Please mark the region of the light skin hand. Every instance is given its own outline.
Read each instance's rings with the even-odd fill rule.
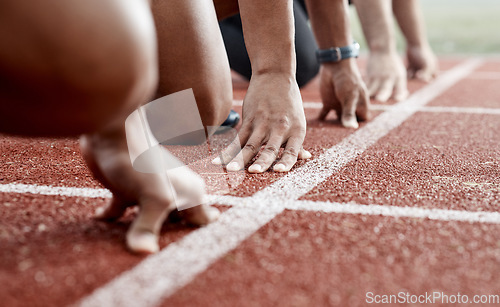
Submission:
[[[263,144],[265,146],[258,158],[247,170],[252,173],[260,173],[266,171],[278,157],[280,148],[284,146],[284,151],[273,169],[274,171],[283,172],[289,171],[299,158],[310,158],[310,153],[302,149],[302,145],[306,132],[306,122],[299,90],[294,78],[284,74],[253,75],[243,106],[243,122],[239,134],[239,139],[228,147],[222,154],[222,161],[227,163],[227,171],[236,171],[241,169],[251,161],[259,152]]]
[[[425,20],[421,9],[419,0],[392,0],[392,5],[393,11],[407,43],[407,49],[406,53],[408,62],[408,77],[411,79],[415,78],[427,82],[433,79],[436,75],[438,71],[438,64],[437,59],[429,45],[425,27]]]
[[[408,95],[407,84],[406,70],[402,61],[396,52],[385,51],[381,52],[377,51],[372,51],[369,56],[367,66],[367,83],[369,95],[377,100],[381,102],[385,102],[391,97],[398,101],[405,99]]]
[[[344,127],[355,128],[359,126],[357,120],[368,120],[370,116],[370,104],[366,87],[362,79],[354,59],[349,59],[336,63],[326,63],[322,65],[320,73],[320,91],[323,103],[323,108],[319,116],[319,120],[324,120],[331,110],[335,110],[339,119]]]
[[[96,212],[97,218],[109,221],[117,220],[123,215],[128,207],[137,205],[139,209],[137,216],[127,232],[126,240],[127,246],[131,251],[138,253],[153,253],[159,250],[158,240],[162,225],[169,215],[179,215],[191,224],[200,225],[206,224],[217,219],[219,211],[215,208],[202,205],[178,212],[174,201],[182,199],[193,204],[201,204],[205,191],[204,182],[198,175],[184,167],[167,177],[164,173],[153,174],[137,172],[132,166],[128,152],[127,142],[125,135],[124,127],[89,135],[82,136],[80,143],[82,153],[89,167],[95,176],[114,194],[110,203]],[[135,146],[134,138],[129,138],[129,146]],[[140,126],[137,131],[142,131]]]
[[[227,163],[227,171],[237,171],[246,166],[259,152],[264,144],[264,148],[258,158],[247,170],[252,173],[260,173],[266,171],[278,157],[280,147],[285,146],[283,154],[272,170],[282,172],[289,171],[299,158],[307,158],[311,155],[302,149],[302,144],[305,136],[306,122],[300,94],[295,77],[296,65],[293,19],[293,3],[289,0],[270,1],[266,0],[238,0],[246,46],[252,66],[252,76],[249,87],[243,103],[242,126],[239,132],[239,140],[235,140],[222,154],[220,159],[215,159],[213,163]]]
[[[416,79],[428,82],[434,79],[437,75],[439,69],[438,64],[437,58],[433,52],[430,47],[408,46],[407,50],[407,54],[408,66],[407,68],[408,78],[412,79]]]

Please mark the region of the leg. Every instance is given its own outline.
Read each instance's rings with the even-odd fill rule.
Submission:
[[[215,9],[211,0],[172,0],[170,1],[153,1],[152,7],[158,34],[160,78],[158,90],[158,96],[162,96],[188,88],[193,88],[204,126],[218,126],[227,118],[232,104],[232,87],[229,66],[217,21]]]
[[[132,1],[124,5],[122,0],[96,1],[58,1],[51,0],[43,2],[43,7],[13,1],[0,3],[0,128],[6,131],[19,133],[65,135],[84,132],[89,133],[81,138],[81,148],[87,164],[97,178],[113,191],[113,200],[100,216],[109,219],[118,218],[127,206],[137,204],[142,208],[127,235],[127,242],[130,249],[140,252],[155,252],[158,248],[157,237],[159,229],[166,216],[173,210],[171,201],[176,192],[169,189],[165,176],[153,174],[142,174],[135,171],[130,162],[124,128],[124,121],[128,114],[151,97],[156,85],[157,70],[155,33],[149,8],[146,2]],[[193,173],[186,171],[171,179],[172,185],[182,193],[190,194],[184,197],[197,203],[204,192],[203,181]],[[196,207],[182,213],[189,221],[196,224],[207,223],[217,217],[218,211],[204,207]],[[129,146],[136,146],[136,140],[132,139]],[[45,12],[58,12],[56,17]],[[24,26],[18,26],[20,21],[28,23]]]
[[[317,75],[319,71],[319,65],[316,59],[315,53],[318,48],[313,34],[308,24],[308,19],[303,1],[294,1],[295,34],[295,40],[297,64],[297,68],[296,77],[299,87],[306,85],[309,81]]]
[[[220,22],[220,27],[227,53],[230,65],[231,68],[243,76],[248,80],[250,80],[252,73],[251,65],[245,45],[240,15],[231,16],[225,19]]]
[[[296,77],[299,87],[303,86],[318,74],[319,70],[319,65],[317,62],[315,54],[317,47],[313,34],[309,26],[304,4],[302,1],[294,1],[295,37],[296,54],[297,68]],[[228,56],[231,68],[246,78],[250,80],[252,73],[251,65],[244,42],[241,20],[240,16],[236,15],[220,21],[220,28],[223,35],[224,41]]]
[[[123,119],[142,102],[147,100],[156,86],[157,71],[154,27],[146,1],[131,1],[126,6],[119,0],[62,1],[50,0],[38,3],[31,3],[8,0],[0,3],[0,130],[13,133],[34,134],[79,134],[83,132],[96,131],[109,124],[112,119]]]

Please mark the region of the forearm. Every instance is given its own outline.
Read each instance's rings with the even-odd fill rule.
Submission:
[[[252,66],[252,74],[256,76],[267,73],[277,73],[286,75],[295,78],[296,65],[294,40],[293,13],[293,4],[291,0],[276,0],[272,1],[264,0],[239,0],[239,4],[246,46]]]
[[[419,0],[393,0],[393,11],[397,21],[404,35],[409,46],[417,46],[421,47],[427,45],[427,39],[425,29],[425,25],[423,16],[419,6]]]
[[[391,0],[355,0],[354,3],[360,19],[363,31],[371,52],[396,52],[396,47],[392,17]]]
[[[351,33],[348,15],[348,4],[347,0],[307,0],[306,2],[308,11],[310,16],[311,23],[317,42],[320,49],[327,49],[333,47],[340,47],[352,44],[353,39]]]

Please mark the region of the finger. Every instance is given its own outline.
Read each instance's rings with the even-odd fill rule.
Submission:
[[[246,164],[248,164],[251,159],[257,155],[260,150],[265,137],[265,132],[259,130],[254,132],[238,154],[233,158],[226,168],[229,171],[238,171],[244,168]]]
[[[231,142],[229,146],[222,151],[219,155],[211,162],[216,165],[226,165],[241,151],[243,144],[245,144],[248,139],[250,135],[250,130],[245,124],[245,127],[242,127],[236,138]]]
[[[308,157],[309,159],[312,155],[308,152],[302,149],[303,137],[291,137],[287,142],[285,149],[283,153],[279,162],[274,166],[273,170],[277,172],[288,172],[293,166],[297,161],[299,154],[303,158]]]
[[[362,88],[364,89],[360,90],[357,107],[356,110],[356,116],[359,121],[365,121],[369,119],[370,119],[371,114],[369,113],[371,112],[370,107],[370,100],[366,89]]]
[[[379,78],[370,78],[367,85],[368,87],[368,93],[370,97],[374,97],[375,95],[378,91],[381,84],[381,79]]]
[[[383,80],[377,93],[375,97],[376,100],[380,102],[385,102],[390,98],[393,91],[395,81],[391,77],[387,79]]]
[[[205,225],[217,220],[220,215],[220,211],[217,208],[206,205],[200,205],[181,211],[177,211],[179,216],[183,219],[190,224],[198,226]]]
[[[113,221],[121,217],[125,212],[128,207],[135,204],[131,202],[127,203],[115,197],[114,196],[107,206],[99,208],[95,211],[95,218],[102,220]]]
[[[396,101],[401,101],[407,98],[409,94],[407,87],[407,80],[404,78],[399,78],[396,83],[394,87],[394,94],[393,96]]]
[[[302,148],[299,153],[298,155],[298,159],[305,159],[303,160],[310,159],[312,156],[312,154],[308,151],[303,148]]]
[[[260,154],[259,158],[247,169],[251,173],[261,173],[267,170],[271,165],[277,158],[280,149],[283,142],[283,133],[274,133],[270,138],[266,145]]]
[[[321,111],[318,117],[318,119],[322,121],[326,119],[327,116],[331,109],[332,108],[328,106],[324,103],[323,102],[323,106]]]
[[[427,70],[421,69],[423,70],[418,70],[415,74],[415,78],[422,81],[427,82],[431,81],[432,79],[432,74]]]
[[[141,253],[154,253],[159,250],[158,239],[161,226],[168,215],[175,207],[171,199],[163,200],[156,199],[152,200],[148,200],[141,202],[140,210],[136,218],[128,230],[126,238],[128,247],[132,252]]]
[[[359,95],[357,92],[355,92],[347,98],[347,99],[344,103],[342,110],[341,121],[342,125],[347,128],[355,128],[355,129],[359,127],[359,124],[357,123],[356,114],[355,116],[356,110],[356,106],[358,101]]]

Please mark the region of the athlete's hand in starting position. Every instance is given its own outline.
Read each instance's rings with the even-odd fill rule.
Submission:
[[[239,133],[239,138],[222,153],[222,161],[213,161],[217,163],[225,163],[228,171],[235,171],[243,168],[264,148],[255,162],[248,167],[248,171],[254,173],[260,173],[268,170],[278,157],[281,146],[285,147],[280,159],[272,169],[281,172],[289,171],[299,158],[309,158],[311,154],[301,148],[306,132],[306,122],[299,89],[295,78],[296,62],[295,57],[292,1],[242,0],[239,5],[248,53],[252,64],[252,78],[243,105],[242,127]]]

